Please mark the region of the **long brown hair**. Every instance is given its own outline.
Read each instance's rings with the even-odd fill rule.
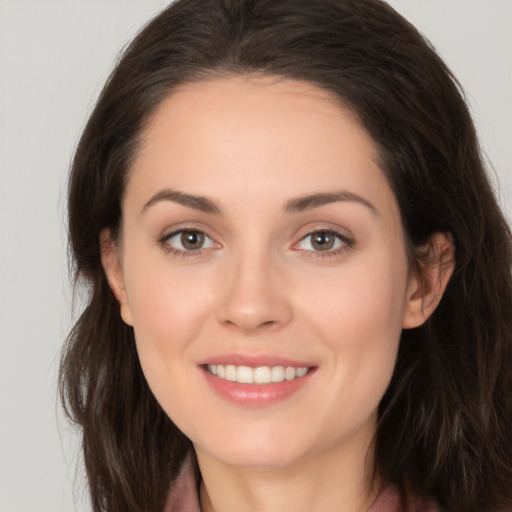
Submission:
[[[162,510],[170,484],[191,444],[164,413],[149,390],[138,361],[132,328],[124,324],[101,265],[99,233],[106,227],[117,234],[122,220],[121,200],[142,129],[162,100],[181,84],[218,76],[259,73],[308,81],[331,92],[353,111],[378,148],[381,166],[398,200],[405,231],[413,252],[437,232],[451,233],[456,247],[456,266],[442,302],[424,326],[403,332],[393,380],[379,407],[379,423],[375,440],[374,471],[386,483],[395,484],[403,494],[431,495],[443,509],[458,512],[512,510],[512,238],[485,173],[475,130],[458,83],[427,41],[409,23],[381,0],[178,0],[149,23],[124,52],[101,94],[76,150],[69,181],[69,230],[70,252],[77,282],[88,286],[88,305],[68,337],[61,365],[61,394],[68,416],[82,429],[84,456],[94,511],[118,512]]]

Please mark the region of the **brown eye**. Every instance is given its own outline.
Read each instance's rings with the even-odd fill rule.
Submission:
[[[175,255],[183,255],[187,254],[191,255],[195,253],[200,254],[203,250],[217,248],[219,247],[208,235],[201,231],[190,229],[184,229],[172,233],[163,237],[160,242],[166,251],[171,252]]]
[[[324,251],[332,249],[334,247],[337,237],[333,232],[325,231],[319,231],[310,235],[311,239],[311,244],[314,249],[318,251]]]
[[[299,250],[320,256],[323,252],[325,256],[339,254],[345,249],[350,249],[353,245],[353,241],[352,239],[333,230],[323,229],[311,232],[303,237],[294,247]]]
[[[205,240],[205,234],[198,231],[183,231],[181,234],[181,243],[184,249],[192,251],[201,249],[203,247]]]

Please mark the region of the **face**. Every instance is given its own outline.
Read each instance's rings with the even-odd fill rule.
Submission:
[[[393,371],[402,327],[408,323],[417,284],[408,267],[404,238],[397,202],[377,161],[374,144],[349,111],[334,102],[328,93],[302,82],[238,77],[185,85],[165,100],[145,130],[142,148],[133,165],[122,204],[123,226],[115,260],[104,258],[112,287],[120,300],[123,319],[133,326],[142,367],[150,387],[164,410],[200,452],[233,465],[281,467],[335,453],[341,454],[366,449],[375,430],[377,406],[388,385]]]

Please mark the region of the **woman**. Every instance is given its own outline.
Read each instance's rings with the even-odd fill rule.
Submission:
[[[103,91],[76,150],[69,186],[70,243],[77,275],[90,286],[90,301],[70,336],[62,364],[61,389],[69,416],[83,428],[84,454],[94,510],[312,510],[381,511],[402,510],[499,511],[511,509],[512,452],[509,441],[512,430],[512,318],[511,237],[484,171],[474,128],[455,78],[414,28],[383,2],[372,0],[178,0],[149,23],[126,50]]]

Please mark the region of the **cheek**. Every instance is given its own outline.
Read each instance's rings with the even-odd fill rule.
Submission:
[[[211,308],[212,294],[204,280],[194,278],[188,273],[179,269],[171,272],[165,258],[159,256],[138,255],[136,251],[132,251],[129,261],[125,261],[125,283],[132,318],[138,354],[146,379],[158,399],[165,398],[165,389],[169,389],[169,378],[179,378],[191,369],[184,364],[192,341],[197,338],[199,330],[204,326],[206,316]]]
[[[196,403],[197,390],[190,384],[194,381],[195,366],[191,364],[191,348],[203,323],[207,291],[199,289],[182,277],[162,274],[158,275],[147,270],[137,275],[137,280],[128,281],[137,351],[143,372],[150,389],[162,408],[178,427],[190,434],[194,432],[196,408],[190,405]]]
[[[197,271],[192,271],[188,268],[170,264],[168,255],[163,251],[145,250],[138,250],[134,243],[131,251],[127,249],[125,253],[130,256],[124,262],[125,274],[124,279],[135,330],[152,340],[157,341],[169,340],[169,334],[175,333],[174,339],[178,340],[186,337],[188,331],[193,332],[199,325],[199,321],[211,299],[211,295],[207,280],[199,278]]]
[[[405,303],[407,280],[407,267],[405,263],[393,261],[391,255],[385,260],[364,262],[346,269],[341,266],[339,271],[328,275],[322,280],[309,283],[309,290],[300,294],[308,299],[304,305],[305,309],[311,311],[311,316],[319,318],[319,324],[329,331],[330,338],[350,339],[354,341],[362,336],[366,338],[367,343],[378,342],[378,338],[389,337],[396,339],[400,334]]]
[[[323,287],[317,286],[310,288],[308,301],[302,305],[311,326],[329,349],[336,386],[348,403],[354,404],[355,410],[354,414],[364,414],[360,404],[367,404],[368,410],[377,406],[388,385],[394,369],[401,332],[407,279],[406,266],[388,259],[365,264],[351,270],[325,282]],[[339,397],[333,396],[333,406]]]

